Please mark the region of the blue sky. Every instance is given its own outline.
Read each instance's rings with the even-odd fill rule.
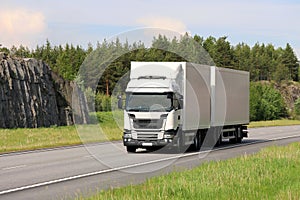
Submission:
[[[300,59],[300,1],[292,0],[273,0],[275,1],[265,0],[244,1],[230,0],[225,1],[217,0],[206,1],[178,0],[137,0],[119,1],[115,0],[105,1],[99,1],[87,0],[83,1],[75,0],[71,1],[47,0],[40,1],[32,0],[1,0],[0,15],[0,44],[8,47],[22,44],[31,47],[38,45],[44,44],[47,38],[53,44],[63,44],[67,43],[79,44],[85,48],[89,42],[95,45],[97,41],[103,41],[104,38],[109,38],[120,33],[143,27],[155,27],[173,30],[180,33],[188,32],[192,35],[197,34],[201,36],[207,37],[211,35],[215,37],[228,36],[228,40],[234,45],[240,42],[244,42],[252,46],[257,42],[266,44],[271,43],[277,47],[285,47],[286,43],[290,43]]]

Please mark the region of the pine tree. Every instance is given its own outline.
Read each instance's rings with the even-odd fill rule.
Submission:
[[[215,53],[213,60],[218,67],[232,67],[233,65],[233,52],[231,48],[230,44],[227,40],[226,42],[227,37],[226,36],[219,38],[216,42],[214,54]]]
[[[233,48],[233,54],[234,54],[233,58],[234,68],[240,70],[250,71],[250,65],[251,67],[250,59],[251,49],[248,45],[244,43],[241,43],[237,45]]]
[[[282,56],[281,58],[281,62],[285,67],[289,69],[290,78],[295,81],[299,81],[298,73],[299,67],[298,60],[294,52],[289,43],[287,43]]]

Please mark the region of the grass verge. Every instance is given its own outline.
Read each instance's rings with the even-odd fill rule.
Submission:
[[[46,128],[28,128],[6,129],[0,129],[0,153],[4,153],[16,151],[31,150],[46,148],[63,146],[74,145],[85,143],[107,141],[116,140],[120,140],[122,136],[122,131],[115,122],[111,112],[102,112],[96,114],[100,122],[101,130],[98,124],[78,125],[76,130],[75,126],[52,127]],[[118,113],[116,114],[120,115],[123,113]]]
[[[194,169],[181,172],[173,172],[167,175],[151,178],[144,183],[139,185],[131,185],[126,187],[118,188],[100,192],[94,196],[86,198],[80,197],[76,199],[98,200],[103,199],[120,199],[124,200],[139,199],[176,199],[225,199],[223,200],[232,199],[300,199],[300,143],[295,143],[290,145],[281,147],[275,146],[264,149],[260,152],[254,155],[245,155],[241,157],[223,161],[206,163]]]
[[[0,145],[0,152],[8,152],[26,150],[32,150],[42,148],[61,146],[65,145],[69,145],[80,144],[80,139],[76,133],[76,130],[74,126],[68,127],[62,127],[40,128],[32,129],[28,128],[8,129],[0,129],[0,138],[1,136]]]
[[[123,111],[118,112],[114,112],[114,117],[112,112],[103,112],[93,113],[92,117],[94,121],[99,120],[99,125],[95,124],[87,125],[82,125],[75,127],[76,126],[62,127],[38,128],[29,128],[7,129],[0,129],[0,153],[16,151],[31,150],[53,147],[82,144],[82,143],[99,142],[104,141],[121,140],[122,136],[122,123]],[[251,122],[249,126],[250,128],[257,127],[273,126],[296,125],[300,125],[300,120],[288,120],[284,119],[282,120]],[[117,118],[120,125],[118,126],[113,117]],[[101,129],[98,128],[100,124]]]
[[[296,120],[280,119],[282,120],[278,120],[262,121],[256,121],[252,122],[247,126],[250,128],[264,127],[277,126],[283,126],[296,125],[300,125],[300,120]]]

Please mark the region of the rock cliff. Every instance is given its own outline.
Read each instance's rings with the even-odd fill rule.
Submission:
[[[86,123],[88,120],[87,110],[84,96],[77,86],[72,82],[64,80],[53,72],[51,70],[44,62],[30,58],[28,59],[12,58],[3,53],[0,53],[0,128],[34,127],[48,127],[52,125],[70,125],[74,123],[73,111],[76,111],[76,123]],[[76,108],[71,109],[72,97],[73,92],[77,93],[79,97],[76,101],[80,102]]]
[[[291,114],[294,110],[294,105],[297,99],[300,98],[300,84],[299,82],[289,81],[288,82],[284,82],[280,84],[278,84],[278,83],[274,85],[275,88],[280,91],[281,94],[284,99],[288,109]]]

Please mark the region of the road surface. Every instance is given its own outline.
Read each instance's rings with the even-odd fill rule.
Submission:
[[[153,152],[140,151],[133,154],[128,154],[123,146],[121,142],[104,143],[81,146],[60,148],[5,154],[0,154],[0,199],[64,199],[93,194],[97,191],[104,189],[139,183],[150,177],[170,172],[176,168],[177,170],[189,168],[199,165],[203,162],[210,160],[222,160],[241,155],[254,153],[267,146],[274,145],[283,145],[300,140],[300,126],[287,126],[285,127],[253,128],[249,130],[249,138],[244,139],[242,144],[233,145],[225,142],[221,146],[210,151],[190,152],[182,154],[175,154],[167,151]]]

